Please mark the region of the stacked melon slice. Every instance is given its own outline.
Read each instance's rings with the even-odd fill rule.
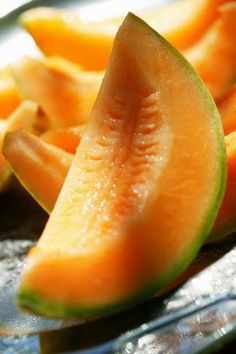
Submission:
[[[18,295],[18,302],[21,307],[46,315],[64,317],[102,315],[119,311],[133,305],[159,291],[186,269],[193,259],[210,231],[216,217],[224,192],[226,169],[224,137],[216,107],[206,88],[186,60],[156,32],[136,16],[129,14],[118,31],[109,64],[97,98],[66,179],[42,236],[27,258]]]

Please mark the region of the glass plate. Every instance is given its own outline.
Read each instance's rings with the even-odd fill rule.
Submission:
[[[189,298],[184,288],[165,297],[154,298],[127,312],[107,318],[87,321],[77,321],[49,320],[41,317],[19,313],[15,306],[15,295],[20,273],[24,263],[25,254],[39,236],[47,220],[47,216],[25,192],[17,187],[17,181],[12,181],[11,189],[0,196],[0,346],[0,353],[4,354],[17,353],[40,353],[44,354],[57,353],[108,353],[113,352],[126,354],[133,353],[159,354],[196,353],[205,348],[214,348],[214,343],[227,339],[233,335],[236,327],[236,307],[233,296],[228,297],[213,298],[199,308],[199,297],[191,299],[193,306],[188,307],[189,311],[183,312],[184,308],[189,305]],[[57,0],[39,1],[19,0],[15,2],[7,0],[1,0],[0,5],[0,67],[27,54],[34,55],[40,55],[32,40],[17,24],[17,17],[26,8],[44,5],[67,7],[78,10],[85,19],[93,19],[96,13],[96,19],[120,13],[125,13],[131,9],[140,9],[148,4],[141,1],[86,1],[61,1]],[[234,242],[233,237],[219,246],[205,247],[199,254],[196,264],[207,265],[216,260],[233,248]],[[157,0],[149,0],[148,5],[157,4]],[[218,294],[214,286],[212,294]],[[202,342],[208,344],[203,347]],[[221,328],[221,333],[216,332]]]

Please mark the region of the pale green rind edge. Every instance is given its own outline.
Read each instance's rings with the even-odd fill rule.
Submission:
[[[184,257],[178,260],[167,272],[157,279],[146,285],[145,289],[128,298],[117,303],[113,303],[102,305],[98,307],[91,306],[91,307],[74,306],[67,303],[46,299],[35,293],[31,289],[21,288],[18,293],[18,299],[17,304],[20,308],[48,316],[56,317],[79,318],[84,318],[107,315],[122,311],[134,306],[143,300],[147,299],[155,293],[161,290],[185,270],[197,254],[200,248],[209,234],[213,225],[220,207],[224,194],[226,182],[226,154],[224,138],[220,117],[215,104],[207,88],[193,68],[181,54],[160,35],[155,30],[150,27],[142,20],[131,13],[127,16],[133,21],[138,21],[143,25],[147,27],[152,31],[175,58],[186,68],[193,80],[199,88],[208,107],[212,114],[217,134],[218,154],[218,173],[215,182],[215,189],[206,219],[191,245],[185,252]]]

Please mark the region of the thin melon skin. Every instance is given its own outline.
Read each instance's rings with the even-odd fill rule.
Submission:
[[[178,282],[172,286],[171,283],[176,277],[176,273],[185,275],[184,271],[189,267],[189,258],[194,259],[191,251],[186,254],[184,258],[174,265],[172,269],[161,278],[151,283],[144,289],[124,301],[115,303],[107,303],[102,307],[85,307],[73,306],[65,302],[60,302],[46,299],[29,289],[25,288],[20,291],[17,298],[17,305],[23,310],[29,313],[41,315],[51,318],[65,318],[69,319],[86,318],[91,319],[115,314],[129,309],[140,303],[144,300],[149,298],[155,294],[158,296],[158,291],[162,295],[177,286]],[[182,280],[179,281],[181,284]],[[191,273],[191,266],[190,271]]]
[[[42,238],[38,246],[31,250],[22,279],[18,295],[18,305],[22,308],[45,315],[55,317],[81,317],[100,316],[121,311],[153,295],[156,291],[160,291],[186,269],[196,255],[209,232],[214,222],[222,200],[225,186],[226,172],[226,162],[224,138],[218,113],[213,100],[197,75],[183,57],[152,29],[131,13],[124,22],[121,33],[117,38],[118,43],[113,54],[128,34],[144,36],[148,34],[151,39],[155,38],[158,45],[171,59],[176,67],[184,72],[187,78],[185,80],[199,96],[206,115],[211,121],[208,133],[214,135],[214,142],[208,147],[214,149],[213,159],[215,168],[215,179],[208,182],[207,187],[212,187],[211,194],[205,202],[207,206],[196,230],[189,235],[191,241],[184,239],[185,245],[179,244],[180,250],[177,257],[171,249],[172,245],[163,251],[168,252],[168,259],[164,259],[168,265],[161,261],[163,246],[161,250],[157,248],[158,240],[157,236],[158,224],[155,220],[156,216],[161,216],[153,206],[153,199],[150,199],[145,209],[129,230],[130,234],[126,237],[121,237],[104,242],[99,246],[87,248],[85,253],[71,254],[60,253],[60,257],[44,247]],[[73,163],[44,234],[48,237],[51,233],[50,228],[56,220],[56,213],[63,212],[63,198],[70,199],[70,195],[66,195],[67,190],[86,142],[86,134],[82,139]],[[93,291],[97,285],[93,281],[93,271],[97,270],[102,278],[99,266],[103,266],[107,271],[114,270],[112,284],[102,283],[103,287],[99,293],[91,292],[93,300],[86,298],[73,298],[73,291],[84,290],[81,281],[89,283],[87,291]],[[94,115],[98,108],[104,93],[107,77],[111,72],[114,64],[113,60],[106,76],[96,104],[88,125],[95,119]],[[107,286],[118,286],[115,280],[122,276],[121,283],[126,284],[128,288],[115,288],[114,292],[103,293]],[[69,230],[65,228],[74,226],[64,224],[63,234],[57,223],[54,230],[59,232],[55,237],[59,238]],[[67,279],[65,284],[57,282],[66,275]],[[72,291],[72,295],[66,297],[63,293],[67,291]],[[163,179],[168,178],[168,171],[164,170]],[[176,242],[182,241],[177,232]],[[128,270],[123,259],[129,264]],[[53,287],[47,288],[53,281]],[[179,171],[179,176],[185,171]],[[131,277],[124,280],[124,276]],[[165,269],[160,268],[165,264]],[[142,240],[145,234],[145,242]],[[86,273],[82,271],[84,266]],[[54,290],[54,294],[49,292]],[[139,269],[140,264],[143,268]],[[69,287],[73,284],[74,288]]]

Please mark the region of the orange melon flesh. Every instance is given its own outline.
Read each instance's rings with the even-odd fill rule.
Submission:
[[[236,84],[229,89],[229,90],[223,97],[218,100],[217,105],[222,121],[223,126],[225,135],[229,134],[234,131],[236,130]]]
[[[9,167],[1,151],[3,142],[6,132],[13,131],[19,129],[32,129],[34,123],[36,119],[38,107],[36,103],[31,101],[23,101],[16,109],[8,118],[4,120],[0,120],[0,190],[4,188],[5,184],[7,181],[10,174]]]
[[[19,105],[21,101],[20,95],[17,88],[13,78],[8,68],[2,68],[4,69],[0,69],[0,118],[3,119],[7,118]]]
[[[190,49],[184,52],[184,54],[200,75],[208,87],[214,98],[217,99],[226,91],[227,91],[235,80],[236,76],[236,47],[235,43],[236,31],[236,2],[230,2],[221,6],[219,19],[214,22],[211,27],[199,41]]]
[[[50,130],[43,134],[43,141],[42,139],[24,131],[16,131],[11,133],[7,133],[2,149],[2,153],[16,176],[36,201],[50,214],[53,209],[69,169],[73,160],[73,156],[67,153],[73,145],[73,141],[77,141],[76,148],[81,140],[81,127],[72,127],[66,129]],[[228,174],[227,172],[227,178],[226,189],[221,207],[216,219],[212,230],[205,243],[218,241],[236,230],[236,131],[225,137],[226,145]],[[60,147],[63,150],[55,149],[46,143],[45,141]],[[69,139],[69,145],[63,146],[62,142]],[[32,174],[32,170],[36,172]]]
[[[180,50],[182,50],[194,44],[201,37],[211,24],[218,16],[218,7],[228,0],[180,0],[178,1],[173,1],[164,5],[155,11],[154,9],[145,12],[141,17],[151,26],[156,29],[171,43]]]
[[[117,30],[122,21],[122,17],[102,21],[98,23],[94,22],[85,23],[77,16],[64,10],[43,7],[43,8],[30,9],[21,15],[20,19],[21,23],[32,36],[39,47],[46,55],[58,55],[80,64],[89,70],[102,70],[106,68],[111,51],[114,37]],[[139,15],[156,29],[175,46],[181,49],[185,48],[193,43],[198,39],[217,16],[217,12],[218,6],[227,0],[181,0],[170,3],[160,8],[150,10]]]
[[[217,110],[211,98],[196,74],[182,56],[151,28],[136,16],[129,14],[118,32],[108,68],[96,102],[67,177],[45,229],[38,243],[30,252],[21,280],[18,296],[18,302],[20,306],[45,315],[70,317],[79,316],[102,315],[129,307],[160,290],[185,270],[196,254],[207,235],[214,221],[223,195],[225,180],[225,151],[222,131]]]
[[[18,130],[11,133],[7,133],[4,140],[3,149],[3,154],[5,157],[16,176],[25,188],[42,207],[48,212],[52,210],[65,178],[73,159],[73,155],[69,154],[54,146],[48,144],[39,138],[27,132]]]
[[[228,170],[227,175],[227,182],[226,189],[223,201],[218,215],[212,231],[210,236],[207,242],[217,241],[221,239],[235,231],[236,231],[236,130],[228,135],[226,137],[227,163]]]
[[[81,138],[81,136],[85,128],[85,125],[81,125],[79,126],[71,127],[67,128],[51,129],[42,134],[41,137],[43,140],[50,144],[52,144],[62,149],[67,152],[74,154],[80,142]]]
[[[66,127],[80,124],[86,122],[91,109],[95,101],[104,73],[87,72],[78,69],[73,71],[66,69],[66,66],[59,67],[51,62],[43,62],[29,57],[27,57],[11,65],[12,72],[22,95],[31,99],[37,102],[46,114],[50,122],[51,128],[55,128]]]

